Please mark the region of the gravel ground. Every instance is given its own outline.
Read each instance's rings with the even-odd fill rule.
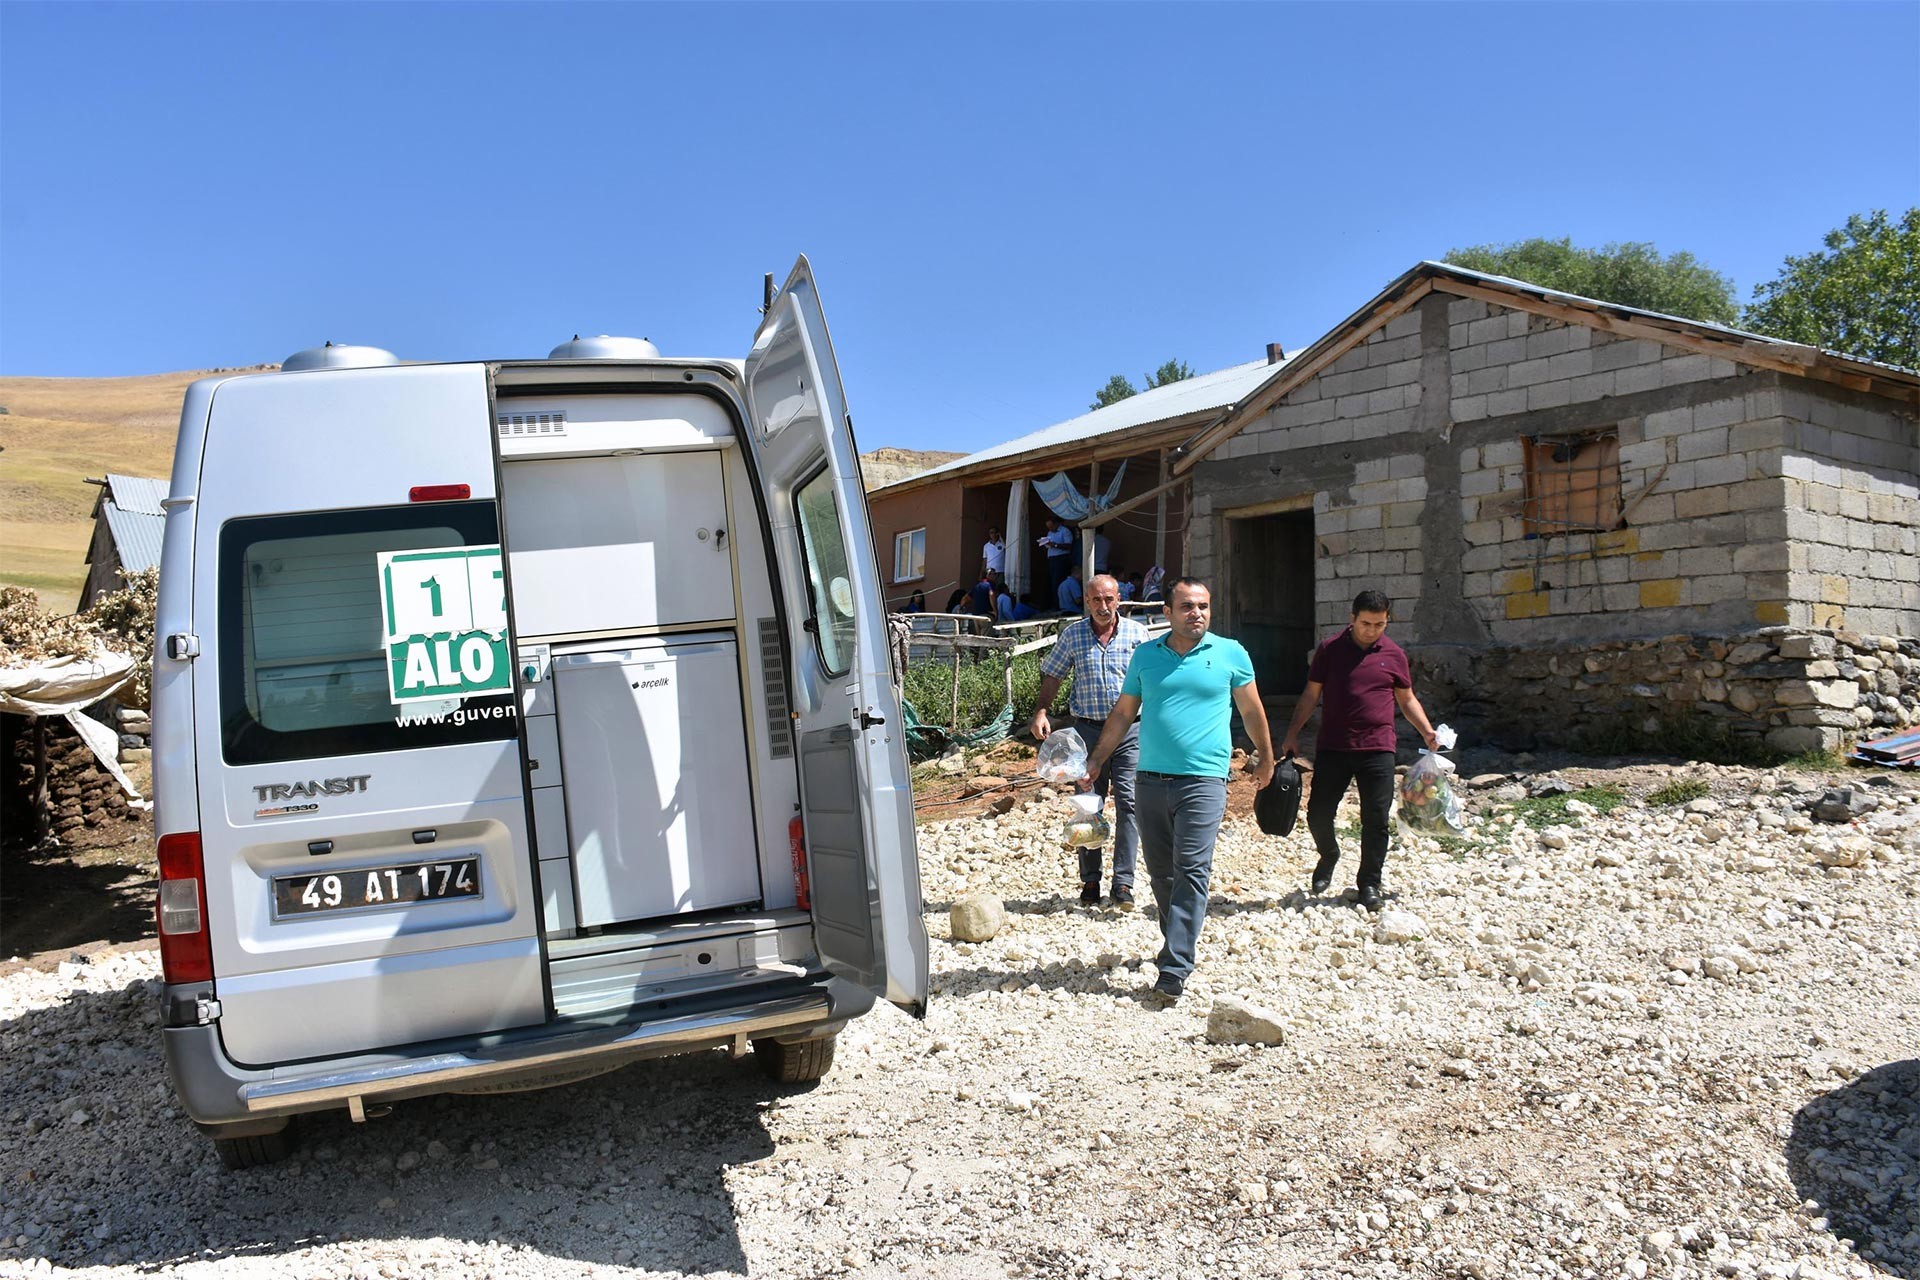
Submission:
[[[1404,841],[1389,859],[1386,915],[1299,893],[1312,857],[1304,831],[1277,842],[1235,817],[1222,837],[1199,971],[1179,1005],[1159,1012],[1144,1002],[1158,938],[1149,914],[1082,909],[1058,832],[1065,805],[1043,795],[1007,814],[921,828],[937,995],[924,1024],[888,1008],[849,1027],[825,1084],[784,1094],[721,1054],[640,1065],[581,1085],[527,1096],[422,1100],[359,1128],[341,1113],[308,1120],[293,1163],[227,1174],[173,1105],[157,1056],[154,953],[140,948],[0,978],[0,1045],[8,1080],[0,1111],[0,1275],[60,1273],[321,1277],[667,1275],[919,1277],[1640,1276],[1920,1276],[1920,895],[1920,778],[1875,791],[1882,807],[1849,827],[1812,823],[1792,804],[1805,776],[1693,767],[1714,793],[1689,809],[1629,805],[1542,832],[1521,823],[1480,844]],[[1279,1046],[1216,1045],[1206,1037],[1212,999],[1229,994],[1269,1010],[1287,1035]],[[948,904],[975,891],[1005,900],[1009,925],[985,944],[948,941]]]

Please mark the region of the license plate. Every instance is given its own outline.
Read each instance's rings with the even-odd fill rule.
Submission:
[[[275,877],[273,881],[275,915],[281,917],[471,898],[481,896],[480,858],[463,857],[437,861]]]

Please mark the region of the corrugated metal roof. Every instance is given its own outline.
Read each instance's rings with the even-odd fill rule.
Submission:
[[[106,478],[108,499],[124,512],[160,516],[164,514],[161,502],[166,495],[169,482],[163,479],[109,473]]]
[[[991,462],[1089,440],[1133,428],[1221,408],[1234,403],[1287,363],[1270,363],[1264,359],[1226,368],[1147,390],[1119,402],[990,447],[873,491],[880,494],[898,485],[918,484],[953,473],[968,471]]]
[[[126,510],[111,500],[102,505],[109,529],[122,566],[129,574],[160,564],[164,517],[156,513]]]

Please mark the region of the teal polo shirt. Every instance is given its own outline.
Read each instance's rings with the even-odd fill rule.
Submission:
[[[1135,649],[1121,692],[1141,699],[1138,768],[1146,772],[1225,778],[1231,773],[1231,691],[1254,681],[1254,670],[1245,648],[1233,640],[1209,634],[1184,656],[1168,646],[1166,635],[1153,639]]]

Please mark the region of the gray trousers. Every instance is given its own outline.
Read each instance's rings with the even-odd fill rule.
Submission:
[[[1226,807],[1226,779],[1162,774],[1138,773],[1138,802],[1141,845],[1157,909],[1164,943],[1156,959],[1160,980],[1185,984],[1196,964],[1198,938],[1207,910],[1214,843]]]
[[[1098,777],[1094,779],[1094,791],[1104,798],[1111,792],[1115,809],[1113,871],[1112,886],[1131,888],[1135,882],[1139,840],[1136,801],[1136,774],[1139,726],[1137,720],[1130,727]],[[1098,884],[1101,879],[1104,846],[1086,846],[1078,851],[1081,884]],[[1074,727],[1090,750],[1098,741],[1105,722],[1075,716],[1073,720]]]

